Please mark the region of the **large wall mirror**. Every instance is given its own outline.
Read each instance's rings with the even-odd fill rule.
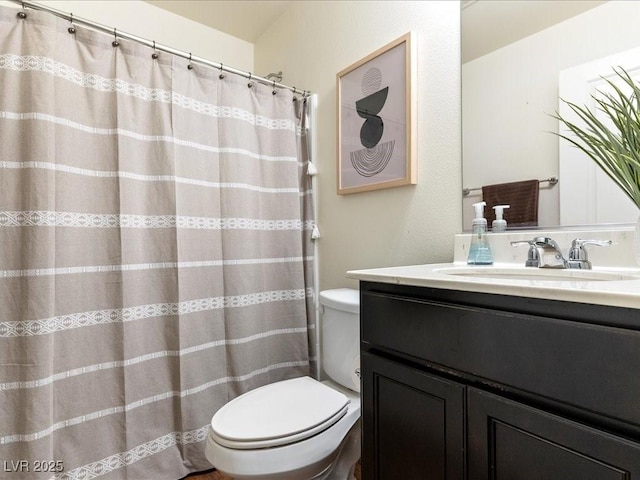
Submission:
[[[559,138],[551,132],[558,132],[558,121],[551,116],[559,109],[559,77],[561,72],[640,46],[640,30],[637,25],[640,14],[640,1],[572,1],[476,0],[462,2],[462,95],[463,189],[470,189],[463,197],[463,231],[469,231],[473,214],[471,204],[482,200],[482,186],[535,179],[539,180],[538,226],[543,227],[573,227],[581,224],[630,223],[637,221],[638,211],[631,208],[629,218],[621,214],[613,221],[606,215],[592,217],[593,221],[561,220],[561,190],[566,195],[569,188],[582,188],[569,172],[560,175]],[[582,209],[581,202],[572,202],[572,209]],[[585,167],[592,167],[590,161],[585,160]],[[557,177],[558,183],[546,181]]]

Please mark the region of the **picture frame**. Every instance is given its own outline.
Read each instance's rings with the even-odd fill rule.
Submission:
[[[341,71],[337,75],[337,193],[341,195],[408,185],[417,184],[415,127],[416,119],[415,96],[415,57],[413,33],[409,32]]]

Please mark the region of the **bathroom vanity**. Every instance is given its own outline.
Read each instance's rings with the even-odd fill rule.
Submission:
[[[364,480],[413,479],[583,480],[640,479],[640,283],[630,275],[623,280],[554,279],[466,278],[442,274],[447,269],[429,265],[348,272],[350,277],[360,279],[361,303],[361,349],[363,438],[362,469]]]

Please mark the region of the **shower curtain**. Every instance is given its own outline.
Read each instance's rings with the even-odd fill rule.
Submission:
[[[203,453],[211,415],[233,397],[263,384],[309,374],[315,353],[311,230],[314,226],[310,178],[306,171],[305,103],[289,92],[254,83],[240,76],[220,72],[141,45],[77,26],[70,34],[70,23],[45,12],[26,10],[27,18],[18,18],[16,8],[2,7],[0,15],[0,479],[177,479],[191,472],[211,468]]]

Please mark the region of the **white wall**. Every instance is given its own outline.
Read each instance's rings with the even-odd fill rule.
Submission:
[[[640,14],[640,2],[628,1],[612,1],[468,63],[462,65],[462,116],[464,169],[463,186],[471,188],[489,184],[554,176],[558,174],[558,137],[548,132],[558,132],[558,122],[551,117],[558,108],[558,75],[561,70],[640,45],[640,30],[637,25]],[[559,192],[563,181],[561,177],[556,188],[542,188],[540,192],[539,225],[551,226],[559,224]],[[473,212],[471,203],[481,200],[481,193],[464,198],[464,229],[470,229]]]
[[[348,286],[357,288],[357,282],[345,278],[346,270],[386,266],[451,261],[453,257],[453,238],[461,230],[460,111],[460,25],[459,2],[449,1],[303,1],[295,3],[255,44],[256,71],[284,71],[284,83],[318,93],[318,142],[319,226],[323,237],[319,241],[320,289]],[[336,73],[409,31],[415,32],[417,52],[417,145],[418,185],[342,196],[336,195]]]
[[[39,2],[61,11],[118,29],[131,34],[201,57],[245,71],[253,71],[254,48],[253,44],[177,15],[142,1],[134,0],[98,0],[84,1],[62,0],[39,0]],[[0,0],[0,5],[21,8],[16,4]]]

